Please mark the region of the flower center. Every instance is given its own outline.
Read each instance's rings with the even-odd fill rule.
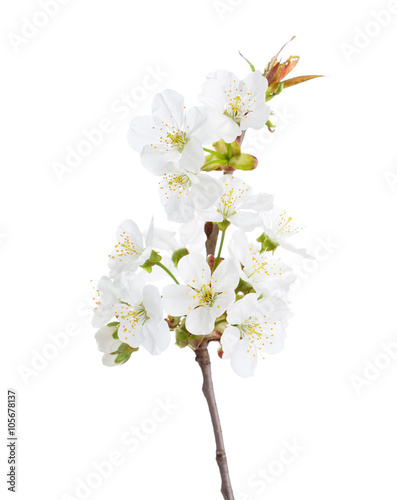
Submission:
[[[179,130],[177,132],[173,134],[170,132],[167,133],[167,139],[170,145],[180,150],[181,153],[181,151],[186,143],[187,143],[187,137],[186,133]]]
[[[140,326],[143,326],[148,319],[147,313],[143,303],[134,305],[131,305],[127,303],[123,303],[120,311],[115,311],[115,317],[120,321],[127,321],[128,325],[124,324],[122,334],[126,335],[131,332],[130,328],[133,330]]]
[[[112,258],[118,257],[121,262],[121,258],[128,257],[139,257],[142,253],[143,250],[140,245],[136,242],[132,241],[129,235],[123,232],[120,237],[120,241],[116,244],[115,249],[115,255],[112,256]]]
[[[240,331],[240,333],[242,337],[255,335],[259,338],[261,337],[264,332],[260,324],[253,321],[254,320],[250,317],[242,323],[238,325],[237,326],[237,327]]]
[[[251,262],[244,267],[245,274],[247,275],[247,278],[257,282],[264,281],[262,280],[273,278],[278,275],[282,275],[281,268],[277,267],[277,261],[271,263],[266,260],[266,256],[262,253],[258,252],[254,252],[251,256]]]
[[[218,210],[225,219],[237,213],[237,207],[242,198],[248,190],[248,188],[242,187],[237,188],[233,187],[230,190],[223,194],[220,201],[220,205],[218,208]],[[226,182],[225,186],[227,187],[228,185]],[[245,183],[242,184],[245,185]]]
[[[199,299],[199,302],[196,307],[204,306],[211,307],[214,305],[216,299],[220,293],[218,292],[214,292],[211,283],[202,285],[200,289],[193,288],[190,284],[189,286],[197,293],[193,297],[193,299]]]
[[[192,183],[188,176],[185,174],[165,174],[160,184],[160,189],[163,190],[165,195],[167,199],[172,195],[176,194],[178,198],[183,194],[188,196],[189,189]]]
[[[198,292],[199,294],[200,301],[198,305],[199,306],[207,306],[212,307],[216,298],[218,294],[214,293],[211,284],[210,285],[204,284],[200,289]]]
[[[172,150],[176,150],[180,153],[182,153],[184,147],[187,143],[189,139],[186,132],[175,128],[174,126],[170,127],[169,125],[164,123],[164,129],[162,126],[160,129],[161,134],[159,141],[161,146],[165,148],[166,151]],[[152,143],[151,145],[157,148]]]
[[[275,231],[278,235],[282,236],[287,237],[291,236],[299,232],[301,228],[299,228],[292,222],[292,218],[286,215],[286,211],[282,211],[278,216],[275,223]]]
[[[249,342],[247,353],[251,353],[254,358],[258,352],[264,358],[262,351],[266,344],[272,345],[274,336],[273,332],[276,322],[268,322],[265,315],[263,324],[255,321],[255,318],[250,317],[242,323],[238,325],[236,325],[240,332],[241,338],[247,338]]]
[[[239,125],[242,117],[247,115],[248,113],[252,111],[251,106],[256,100],[249,96],[253,94],[249,92],[245,92],[245,89],[241,89],[235,88],[230,84],[227,89],[224,91],[226,95],[226,105],[224,115],[230,118],[234,121]]]

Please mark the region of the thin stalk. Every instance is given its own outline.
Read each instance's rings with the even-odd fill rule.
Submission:
[[[203,148],[204,151],[209,153],[213,155],[223,159],[228,159],[225,156],[220,153],[216,151],[205,148]]]
[[[219,263],[221,256],[221,254],[224,242],[225,236],[225,234],[226,230],[223,230],[222,233],[218,254],[215,261],[214,266],[214,270],[216,269]]]
[[[196,359],[201,369],[203,376],[203,383],[202,390],[207,401],[212,423],[216,444],[216,461],[217,461],[221,477],[221,492],[225,500],[234,500],[234,496],[231,484],[228,467],[220,420],[216,402],[212,379],[211,364],[208,349],[208,342],[204,341],[195,351],[196,355]]]
[[[175,277],[169,269],[160,262],[157,262],[156,265],[157,265],[161,268],[173,279],[176,284],[180,284],[179,283]]]

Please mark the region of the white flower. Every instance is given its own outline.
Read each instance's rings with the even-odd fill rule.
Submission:
[[[221,342],[224,359],[231,359],[231,363],[232,367],[237,374],[243,377],[248,377],[253,375],[257,364],[258,355],[264,357],[264,353],[274,354],[279,352],[283,347],[285,335],[283,326],[270,315],[267,309],[272,309],[266,299],[258,300],[256,294],[250,293],[230,306],[227,311],[227,321],[230,326],[227,326],[221,338]]]
[[[216,179],[205,173],[201,173],[200,170],[204,162],[204,154],[202,149],[200,154],[195,158],[188,154],[188,151],[184,150],[178,162],[168,162],[163,168],[163,178],[160,184],[160,198],[167,214],[169,220],[176,222],[187,222],[193,219],[195,215],[195,210],[201,210],[209,208],[221,194],[222,190],[221,183]]]
[[[298,233],[300,229],[296,225],[292,220],[292,218],[287,216],[286,211],[284,210],[273,208],[272,212],[262,213],[263,223],[263,228],[266,235],[271,239],[273,244],[279,245],[285,249],[296,253],[306,258],[314,258],[309,255],[305,249],[299,249],[290,244],[287,240]]]
[[[206,127],[206,114],[196,106],[185,113],[184,97],[175,91],[167,89],[154,97],[152,108],[153,116],[134,117],[131,122],[128,138],[130,146],[141,154],[142,163],[150,171],[156,175],[162,175],[162,168],[168,161],[178,161],[184,150],[190,158],[200,158],[203,153],[202,144],[207,141],[208,127]]]
[[[121,293],[121,300],[112,306],[114,315],[120,323],[118,331],[118,336],[121,342],[125,343],[134,348],[142,346],[148,350],[151,354],[159,354],[165,350],[168,346],[170,341],[170,334],[168,326],[163,317],[163,308],[159,291],[154,285],[146,285],[143,279],[137,277],[133,279],[126,280],[124,288]]]
[[[242,180],[236,177],[228,175],[222,176],[223,189],[223,193],[214,207],[207,210],[200,211],[199,216],[202,220],[214,222],[220,222],[227,221],[246,231],[250,231],[262,224],[262,219],[258,213],[271,209],[273,204],[273,196],[269,194],[263,193],[256,195],[252,195],[252,188]]]
[[[240,273],[241,278],[252,286],[256,292],[266,297],[286,293],[290,286],[296,279],[290,267],[282,263],[280,259],[276,259],[269,257],[269,252],[261,252],[259,247],[254,244],[249,244],[246,235],[242,230],[238,230],[233,235],[229,248],[231,253],[242,266]]]
[[[117,234],[117,243],[114,250],[109,257],[110,276],[113,278],[117,277],[121,272],[134,271],[146,262],[150,256],[152,251],[153,235],[153,219],[146,236],[145,241],[136,223],[131,220],[126,220],[118,227]]]
[[[165,250],[172,254],[177,250],[183,248],[187,248],[190,253],[199,253],[204,248],[206,237],[203,224],[201,220],[194,218],[191,222],[180,225],[178,229],[178,235],[173,231],[168,230],[156,227],[154,229],[154,246],[161,250]]]
[[[203,86],[200,100],[208,109],[208,119],[216,135],[229,143],[233,142],[243,131],[249,128],[260,129],[265,125],[270,115],[270,108],[265,102],[266,92],[268,85],[267,79],[258,71],[252,72],[244,79],[240,81],[234,74],[223,70],[219,70],[210,76]]]
[[[116,327],[103,326],[102,328],[98,330],[95,336],[97,342],[98,348],[103,353],[102,361],[105,366],[119,366],[115,362],[117,355],[111,354],[118,350],[122,343],[120,340],[114,338],[113,335],[117,329]]]
[[[92,322],[93,326],[99,328],[105,325],[113,316],[112,305],[118,300],[119,294],[118,288],[112,279],[104,275],[99,281],[96,290],[96,295],[93,300],[95,304],[93,318]]]
[[[178,269],[186,285],[170,285],[164,288],[163,293],[165,311],[172,316],[186,316],[186,329],[194,335],[209,335],[214,329],[216,318],[224,313],[227,308],[235,299],[235,292],[239,279],[237,267],[231,258],[221,262],[212,275],[206,260],[201,254],[189,254],[180,260]]]

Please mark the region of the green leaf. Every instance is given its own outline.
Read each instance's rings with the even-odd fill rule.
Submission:
[[[120,323],[116,321],[115,322],[111,322],[106,325],[109,327],[114,327],[119,326]]]
[[[308,75],[304,76],[296,77],[286,80],[284,80],[283,85],[284,83],[284,88],[288,88],[313,79],[317,78],[324,77],[324,75]]]

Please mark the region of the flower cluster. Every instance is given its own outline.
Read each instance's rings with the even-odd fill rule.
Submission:
[[[279,352],[283,346],[287,321],[290,315],[288,304],[288,291],[295,278],[290,267],[279,258],[279,248],[296,252],[307,258],[305,250],[295,248],[288,240],[299,230],[286,212],[273,206],[273,195],[254,191],[241,176],[242,172],[255,169],[259,161],[253,156],[242,152],[244,136],[249,130],[272,126],[269,120],[272,113],[267,102],[283,89],[275,86],[275,74],[268,66],[266,75],[251,66],[252,71],[242,80],[228,71],[220,70],[210,74],[203,85],[198,106],[186,109],[183,96],[173,90],[165,90],[154,97],[151,116],[134,117],[127,136],[129,143],[140,155],[142,165],[158,179],[160,200],[171,223],[179,223],[178,232],[156,227],[153,221],[143,234],[134,221],[126,220],[118,228],[116,246],[109,256],[109,275],[101,278],[97,286],[93,324],[99,329],[96,338],[105,366],[123,365],[141,346],[152,354],[161,354],[168,346],[173,332],[177,346],[197,349],[203,341],[219,343],[219,357],[231,360],[231,366],[237,374],[246,377],[254,373],[258,358]],[[278,83],[283,75],[277,73]]]

